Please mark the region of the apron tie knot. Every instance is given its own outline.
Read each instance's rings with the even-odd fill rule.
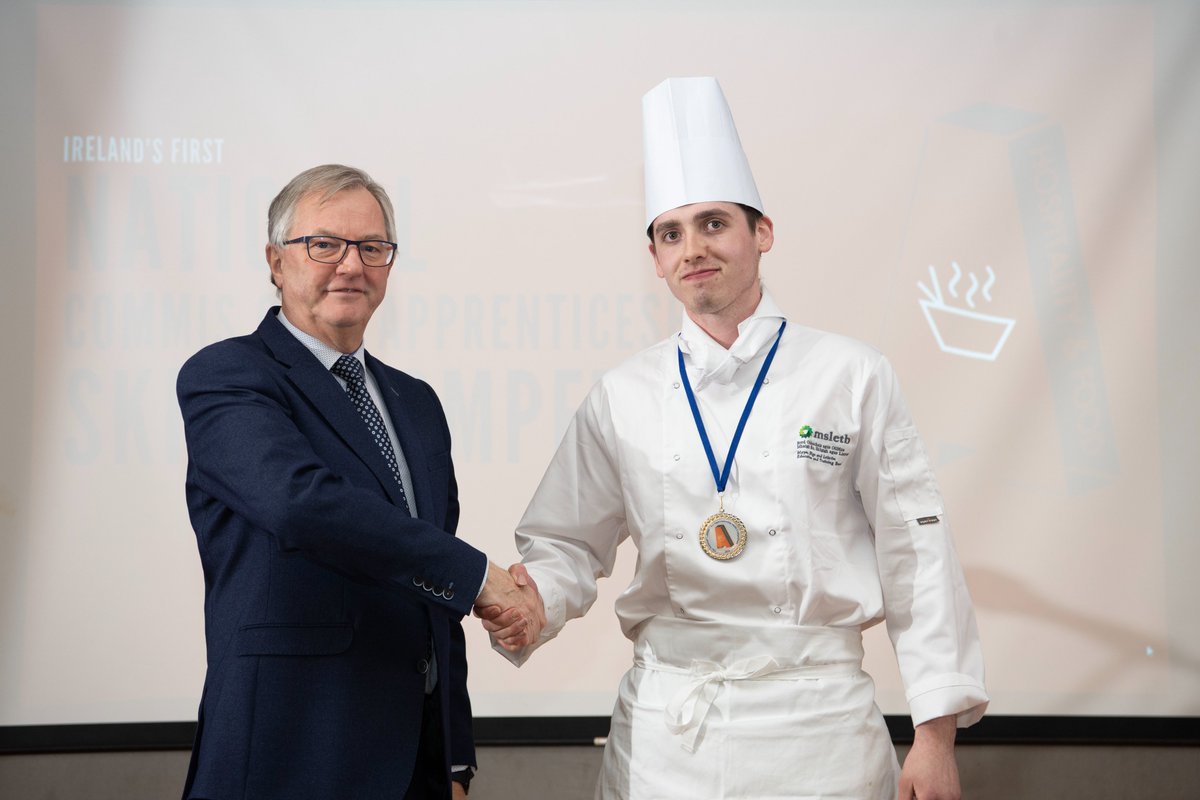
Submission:
[[[692,661],[688,681],[672,698],[664,710],[666,727],[672,734],[683,735],[682,747],[688,752],[695,752],[697,739],[705,719],[723,683],[730,681],[760,678],[775,672],[781,667],[771,656],[761,655],[740,660],[727,665],[706,661]]]

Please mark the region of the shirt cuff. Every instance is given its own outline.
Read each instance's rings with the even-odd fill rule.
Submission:
[[[565,600],[561,591],[550,579],[547,574],[544,584],[531,568],[528,573],[537,585],[544,604],[547,622],[542,631],[538,641],[512,652],[505,650],[492,636],[492,646],[494,650],[518,667],[522,666],[537,648],[556,636],[565,624]]]
[[[930,720],[949,715],[956,716],[957,727],[964,728],[974,724],[984,715],[989,702],[988,696],[981,682],[971,676],[951,673],[937,676],[914,687],[908,691],[907,698],[914,727]]]
[[[487,579],[490,567],[490,562],[485,560],[485,567],[482,579],[474,599],[476,602],[486,586]]]

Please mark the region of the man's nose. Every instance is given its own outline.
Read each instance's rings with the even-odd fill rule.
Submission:
[[[364,271],[365,267],[360,256],[358,245],[351,244],[347,246],[347,251],[338,266],[338,271],[343,272]]]
[[[702,236],[691,234],[684,234],[683,249],[683,254],[684,260],[690,262],[703,257],[706,252],[706,244]]]

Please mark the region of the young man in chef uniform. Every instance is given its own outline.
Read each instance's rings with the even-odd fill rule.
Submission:
[[[680,332],[607,373],[583,401],[516,532],[522,564],[542,594],[546,627],[484,623],[518,665],[594,603],[598,577],[611,574],[618,545],[628,536],[639,550],[635,578],[614,605],[625,635],[634,642],[634,664],[621,681],[597,792],[597,798],[860,798],[870,800],[957,798],[961,794],[953,750],[955,730],[978,721],[988,703],[976,623],[929,460],[888,361],[873,347],[790,320],[760,281],[759,258],[772,248],[773,234],[721,89],[712,77],[665,80],[643,98],[646,220],[655,269],[684,307]],[[902,771],[862,661],[862,630],[884,620],[898,657],[916,733]]]

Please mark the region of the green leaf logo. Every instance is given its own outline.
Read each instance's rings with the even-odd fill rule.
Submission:
[[[808,438],[812,436],[813,432],[813,428],[808,425],[804,425],[799,431],[799,436],[802,438]]]

